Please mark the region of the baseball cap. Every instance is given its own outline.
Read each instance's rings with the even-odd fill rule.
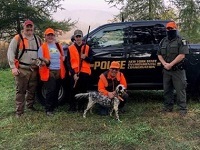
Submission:
[[[50,34],[54,34],[55,36],[55,31],[51,28],[47,28],[44,33],[46,35]]]
[[[117,61],[113,61],[110,66],[111,70],[113,68],[120,69],[120,65]]]
[[[81,35],[79,36],[83,36],[83,32],[80,30],[75,30],[74,32],[74,36]]]
[[[31,25],[33,25],[33,22],[31,20],[27,20],[24,22],[24,26]]]
[[[177,26],[175,22],[169,22],[166,24],[166,28],[171,28],[176,30],[177,28]]]

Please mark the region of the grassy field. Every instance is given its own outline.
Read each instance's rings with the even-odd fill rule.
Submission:
[[[15,105],[14,98],[15,94],[13,78],[9,70],[0,70],[0,121],[0,149],[5,150],[200,150],[200,103],[196,101],[189,101],[189,114],[184,118],[180,118],[177,111],[166,115],[159,113],[159,111],[162,107],[162,91],[133,91],[129,102],[127,103],[126,108],[127,112],[124,114],[120,114],[120,116],[122,123],[117,122],[114,118],[107,116],[100,116],[96,114],[88,114],[87,118],[83,119],[81,113],[70,114],[66,112],[67,105],[58,108],[54,116],[49,118],[45,115],[43,107],[36,103],[36,107],[40,110],[37,112],[26,111],[23,117],[17,119],[14,114]]]

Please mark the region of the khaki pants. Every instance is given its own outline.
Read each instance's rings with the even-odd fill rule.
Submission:
[[[15,76],[16,88],[16,113],[18,114],[22,114],[24,111],[25,101],[26,103],[27,108],[33,107],[35,96],[36,87],[38,82],[38,70],[30,71],[32,70],[19,68],[20,74],[17,76]]]

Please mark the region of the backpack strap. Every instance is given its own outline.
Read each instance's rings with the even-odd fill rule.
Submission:
[[[20,60],[24,53],[25,49],[24,38],[23,40],[22,34],[19,34],[20,37],[22,41],[23,45],[22,53],[20,55],[18,59],[19,60]],[[19,53],[19,49],[18,47],[18,51]]]
[[[25,46],[23,38],[21,32],[19,35],[18,42],[17,46],[16,51],[15,59],[20,60],[25,50]],[[19,57],[18,59],[19,47],[21,40],[23,44],[23,47],[22,52]]]
[[[34,38],[36,42],[37,48],[37,52],[39,48],[39,46],[38,41],[35,34],[34,33]],[[40,38],[39,40],[40,44],[41,44]]]

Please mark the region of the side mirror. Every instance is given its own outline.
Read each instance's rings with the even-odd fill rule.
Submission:
[[[93,44],[94,45],[92,40],[89,36],[87,43],[91,48]]]

